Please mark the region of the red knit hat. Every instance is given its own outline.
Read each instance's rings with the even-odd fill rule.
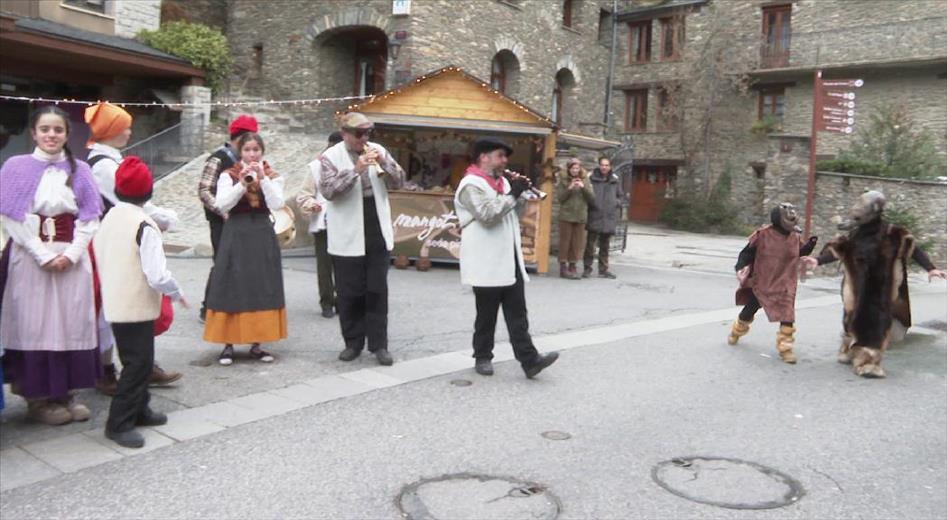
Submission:
[[[115,173],[115,191],[116,195],[123,197],[136,199],[149,197],[152,192],[153,186],[153,176],[146,164],[139,157],[133,156],[128,156],[121,163]]]
[[[229,128],[229,133],[232,140],[241,134],[247,132],[257,133],[259,130],[258,122],[253,116],[245,115],[241,115],[232,121]]]

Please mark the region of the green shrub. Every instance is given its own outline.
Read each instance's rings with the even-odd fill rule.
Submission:
[[[232,59],[227,39],[219,30],[202,24],[179,21],[173,21],[165,24],[155,31],[143,30],[138,33],[138,38],[144,43],[156,49],[184,59],[205,72],[207,85],[216,92],[229,72],[232,64]]]
[[[731,181],[729,170],[725,170],[714,186],[709,197],[694,193],[681,194],[667,201],[658,219],[673,229],[693,232],[741,235],[749,235],[749,227],[742,223],[738,216],[738,209],[729,200]]]
[[[923,241],[919,238],[924,233],[919,218],[908,209],[903,209],[889,206],[884,210],[884,220],[892,224],[898,225],[908,229],[914,236],[916,240],[916,247],[928,252],[932,250],[934,244],[933,240],[927,240]]]
[[[817,171],[835,172],[873,176],[883,176],[885,173],[885,165],[881,162],[858,158],[845,154],[835,159],[818,161],[816,165]]]
[[[900,178],[932,178],[943,174],[947,167],[943,159],[938,154],[935,135],[918,123],[909,115],[904,107],[892,105],[885,105],[871,113],[863,129],[859,130],[856,138],[849,149],[840,153],[835,161],[821,161],[817,167],[826,171]]]
[[[767,115],[755,121],[751,128],[751,132],[757,135],[765,135],[779,129],[782,123],[781,119],[773,115]]]

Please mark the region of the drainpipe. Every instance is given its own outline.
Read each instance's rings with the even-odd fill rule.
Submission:
[[[606,90],[604,120],[605,128],[602,135],[606,135],[610,127],[611,118],[612,85],[615,68],[617,40],[618,16],[618,0],[613,0],[612,13],[612,40],[610,52],[610,56],[609,71],[606,80]]]

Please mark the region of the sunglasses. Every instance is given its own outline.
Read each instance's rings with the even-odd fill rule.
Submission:
[[[344,130],[352,135],[357,138],[361,138],[365,136],[372,136],[374,132],[374,128],[368,128],[364,129],[358,128],[345,128]]]

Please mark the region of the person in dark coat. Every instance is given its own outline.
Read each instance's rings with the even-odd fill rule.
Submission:
[[[913,260],[928,273],[929,280],[936,278],[947,279],[947,272],[936,268],[926,253],[916,246],[915,239],[908,229],[885,221],[883,214],[886,202],[883,193],[876,191],[869,191],[860,196],[851,210],[850,219],[838,227],[849,232],[828,242],[819,257],[804,258],[809,268],[840,260],[844,274],[842,285],[844,335],[838,356],[839,363],[851,364],[856,375],[868,378],[883,378],[886,374],[881,365],[883,354],[890,341],[902,339],[911,324],[911,315],[906,266]]]
[[[598,277],[614,279],[615,275],[609,270],[608,258],[610,241],[615,232],[621,217],[621,209],[624,204],[624,195],[619,177],[611,172],[611,161],[603,156],[599,161],[599,167],[592,172],[590,179],[595,197],[595,203],[589,205],[589,214],[587,222],[587,240],[583,258],[584,262],[583,279],[592,275],[596,245],[598,248]]]

